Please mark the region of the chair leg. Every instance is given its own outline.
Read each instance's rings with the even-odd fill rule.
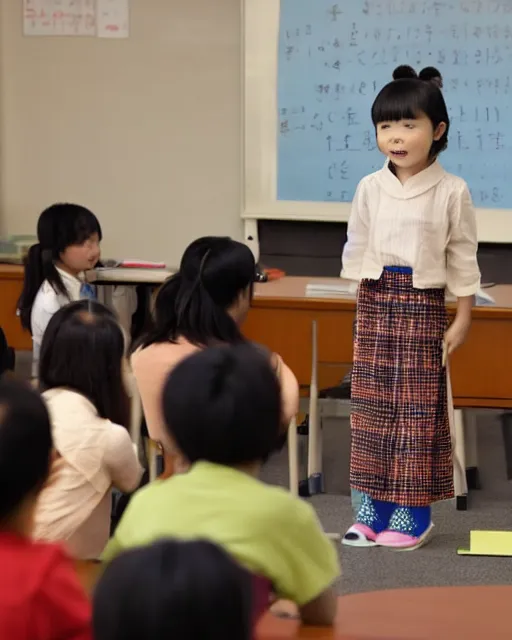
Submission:
[[[149,482],[155,481],[158,475],[157,461],[158,451],[158,447],[156,443],[152,440],[148,440],[148,446],[149,452],[148,456],[149,476]]]
[[[299,481],[298,441],[296,417],[291,420],[288,431],[288,448],[289,470],[289,474],[290,492],[294,495],[298,495]]]
[[[309,491],[312,496],[323,492],[323,481],[321,451],[321,438],[322,436],[319,423],[318,402],[317,359],[317,324],[315,320],[312,323],[312,370],[310,386],[309,417],[309,437],[308,460],[308,472]]]
[[[512,411],[505,411],[501,417],[502,433],[504,444],[504,449],[506,465],[507,479],[512,480]]]
[[[466,465],[465,458],[464,420],[464,414],[462,410],[458,409],[454,411],[455,446],[454,457],[454,485],[456,500],[456,506],[457,510],[467,510],[467,484],[465,474]]]
[[[465,445],[466,467],[466,475],[468,490],[478,490],[481,488],[478,464],[477,437],[477,417],[475,411],[471,410],[464,410],[464,425]]]

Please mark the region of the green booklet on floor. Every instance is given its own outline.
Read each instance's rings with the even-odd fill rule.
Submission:
[[[456,552],[460,555],[491,556],[512,557],[512,531],[492,531],[476,530],[470,532],[470,540],[469,549],[463,548],[459,548]]]

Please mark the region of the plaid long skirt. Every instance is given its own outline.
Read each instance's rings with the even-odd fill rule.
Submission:
[[[443,338],[447,325],[444,289],[413,289],[411,274],[385,270],[378,281],[364,280],[360,283],[358,296],[351,395],[352,400],[351,423],[352,442],[350,476],[352,488],[366,493],[374,499],[411,507],[426,505],[454,497],[452,450],[448,407],[446,371],[442,365]]]

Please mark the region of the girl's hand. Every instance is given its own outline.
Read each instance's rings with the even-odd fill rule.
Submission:
[[[455,319],[446,332],[444,338],[444,352],[447,356],[451,354],[464,343],[467,337],[471,323],[470,318],[468,319],[457,317]]]

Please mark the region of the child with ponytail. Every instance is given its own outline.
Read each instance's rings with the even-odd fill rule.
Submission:
[[[33,343],[33,357],[32,374],[34,378],[38,375],[39,353],[44,332],[52,316],[62,307],[70,302],[85,298],[95,297],[94,288],[83,280],[83,272],[94,267],[100,259],[100,244],[102,237],[102,231],[98,220],[94,214],[83,206],[62,203],[50,206],[41,213],[37,226],[38,243],[30,248],[25,264],[25,273],[23,289],[18,305],[22,326],[31,332]]]

